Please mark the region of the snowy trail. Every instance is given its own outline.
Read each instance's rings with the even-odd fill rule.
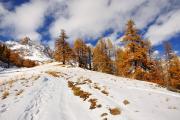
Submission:
[[[1,96],[5,90],[9,91],[9,95],[4,99],[0,99],[0,120],[69,120],[102,120],[107,118],[109,120],[145,120],[168,120],[172,119],[175,120],[179,120],[180,116],[180,94],[171,92],[163,88],[159,88],[154,84],[135,80],[131,80],[101,73],[86,70],[79,68],[73,68],[69,66],[62,66],[57,63],[52,63],[50,64],[44,65],[33,68],[28,69],[10,70],[6,72],[0,74],[0,90]],[[84,101],[79,97],[74,95],[72,90],[68,86],[68,81],[77,82],[83,82],[84,80],[88,80],[92,82],[77,85],[82,90],[91,94],[88,99]],[[93,109],[89,109],[90,105],[89,99],[97,99],[97,104],[101,104],[101,107]],[[111,115],[109,109],[111,108],[119,108],[121,112],[119,115]],[[130,104],[126,105],[123,102],[124,100],[128,100]],[[19,90],[23,90],[23,92],[17,95]],[[104,89],[108,94],[101,93]],[[108,115],[101,116],[104,112]],[[99,87],[99,89],[95,88],[95,85]],[[15,82],[11,83],[9,82],[10,80]],[[50,72],[54,72],[53,74]]]

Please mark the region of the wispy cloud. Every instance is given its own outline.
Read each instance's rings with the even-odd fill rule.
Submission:
[[[148,32],[147,30],[146,37],[148,37],[151,41],[154,46],[155,45],[159,44],[166,40],[166,41],[168,40],[177,34],[180,33],[180,23],[179,25],[180,18],[180,10],[175,10],[171,11],[167,13],[162,15],[157,19],[156,23],[149,27]]]

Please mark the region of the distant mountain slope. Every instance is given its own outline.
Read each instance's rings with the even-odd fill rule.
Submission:
[[[0,120],[179,120],[180,116],[180,94],[169,91],[164,88],[160,87],[156,84],[114,76],[112,75],[91,71],[76,67],[67,66],[60,63],[50,63],[31,68],[24,68],[5,71],[1,72],[0,77]]]
[[[9,48],[14,51],[18,53],[19,53],[20,56],[25,59],[29,59],[35,61],[41,62],[50,60],[50,52],[51,52],[49,48],[44,46],[40,44],[30,40],[30,39],[26,37],[27,38],[25,38],[18,42],[16,41],[6,41],[5,43],[8,47]]]

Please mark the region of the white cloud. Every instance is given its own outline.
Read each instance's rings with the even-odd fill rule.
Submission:
[[[152,54],[152,58],[157,59],[155,58],[160,58],[160,52],[157,50],[155,50]]]
[[[25,36],[29,36],[29,37],[34,40],[38,40],[42,37],[41,36],[37,31],[38,28],[43,25],[44,20],[45,12],[47,8],[47,7],[46,3],[41,0],[31,0],[33,1],[23,4],[22,5],[15,8],[15,11],[8,11],[6,10],[2,13],[5,13],[0,23],[0,27],[5,29],[9,28],[10,32],[11,35],[18,39]]]
[[[67,16],[69,17],[64,17],[60,16],[56,18],[55,22],[51,25],[50,32],[52,36],[53,37],[57,37],[61,28],[65,29],[72,37],[78,37],[76,36],[84,37],[84,36],[93,38],[101,35],[104,31],[105,30],[109,28],[113,28],[117,30],[122,29],[123,23],[129,18],[127,17],[132,11],[132,10],[139,6],[141,3],[145,1],[146,0],[129,0],[129,2],[126,0],[112,0],[110,5],[108,5],[108,0],[99,0],[95,1],[91,0],[72,0],[65,4],[67,4],[67,12],[64,12],[69,15],[64,15],[62,16]]]
[[[2,3],[0,3],[0,22],[2,18],[5,14],[7,14],[8,11],[5,9]]]
[[[175,49],[174,53],[177,54],[180,52],[176,50]]]
[[[55,14],[55,22],[51,25],[49,30],[52,37],[52,38],[56,38],[59,35],[60,29],[65,29],[71,38],[72,40],[76,37],[84,37],[82,38],[88,37],[93,38],[100,37],[104,31],[110,28],[114,29],[115,34],[117,32],[123,32],[127,20],[131,18],[134,20],[138,28],[140,29],[144,28],[158,16],[160,15],[165,8],[169,8],[170,4],[170,0],[115,0],[95,0],[97,1],[91,0],[69,0],[65,2],[60,1],[66,6],[64,9],[57,9],[55,13],[61,13],[59,15]],[[64,13],[61,11],[65,11]]]
[[[51,24],[48,30],[53,41],[57,37],[58,37],[61,29],[65,29],[71,41],[78,37],[87,38],[94,38],[101,37],[102,33],[109,28],[113,29],[114,33],[110,36],[113,40],[117,42],[116,37],[118,32],[123,32],[125,25],[126,21],[131,18],[135,20],[137,27],[141,29],[146,27],[150,23],[159,15],[158,21],[148,29],[146,36],[152,41],[153,45],[158,43],[173,36],[178,32],[180,28],[177,23],[177,20],[179,20],[179,5],[177,4],[172,5],[174,0],[31,0],[31,1],[16,7],[14,11],[9,11],[3,7],[3,6],[0,2],[0,28],[7,30],[8,34],[16,38],[20,38],[24,36],[28,36],[32,39],[37,40],[41,39],[41,34],[36,31],[43,26],[46,16],[52,16],[55,20]],[[174,6],[174,11],[172,11],[172,6]],[[167,15],[166,13],[168,8],[169,12]],[[54,42],[50,42],[51,44]]]
[[[156,1],[152,0],[147,0],[149,1],[144,2],[138,9],[132,17],[135,21],[136,23],[136,27],[137,25],[138,29],[144,28],[145,27],[156,18],[156,16],[160,14],[165,7],[168,7],[169,3],[168,4],[169,0],[160,0]]]
[[[177,34],[180,33],[180,23],[179,25],[180,17],[180,10],[175,10],[171,11],[159,17],[155,24],[151,25],[146,34],[146,35],[152,43],[154,45],[160,44],[161,43],[166,40],[168,40]]]

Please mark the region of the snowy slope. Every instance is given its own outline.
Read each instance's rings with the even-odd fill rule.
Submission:
[[[161,88],[154,84],[146,82],[128,79],[102,73],[86,70],[79,68],[74,68],[70,66],[64,66],[59,63],[51,63],[49,64],[43,65],[32,68],[27,68],[17,69],[6,71],[0,72],[0,95],[2,96],[5,90],[10,92],[6,99],[0,99],[0,120],[102,120],[107,118],[109,120],[180,120],[180,94],[171,92],[166,90],[165,88]],[[74,96],[72,89],[68,85],[68,81],[74,82],[82,90],[91,94],[85,101],[78,96]],[[91,105],[89,101],[91,99],[97,99],[97,104],[102,106],[97,107],[94,109],[89,109]],[[116,115],[111,115],[109,108],[117,108],[120,110],[120,114]],[[125,105],[124,100],[128,101],[130,103]],[[107,92],[107,94],[103,93],[103,90]]]
[[[50,59],[47,53],[45,53],[45,47],[43,45],[35,43],[35,42],[29,40],[29,43],[25,45],[18,43],[20,42],[12,41],[6,41],[5,43],[10,49],[19,53],[21,57],[24,57],[22,58],[38,61],[46,61],[50,60]]]

